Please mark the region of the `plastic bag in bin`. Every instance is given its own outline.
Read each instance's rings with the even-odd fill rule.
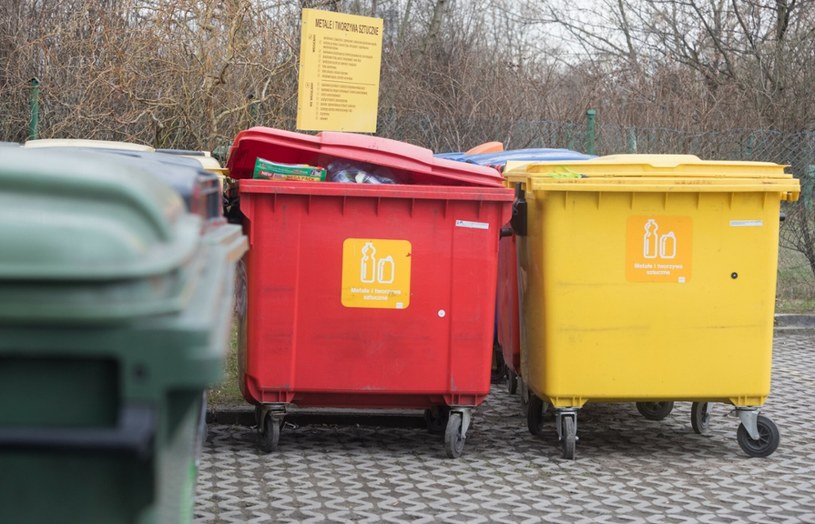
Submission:
[[[327,168],[328,178],[331,181],[345,183],[384,184],[394,184],[399,183],[394,175],[386,168],[365,163],[349,161],[334,161],[329,164]]]

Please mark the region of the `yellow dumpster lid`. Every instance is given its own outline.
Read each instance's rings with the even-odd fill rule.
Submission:
[[[220,163],[209,151],[199,150],[164,149],[157,149],[156,152],[160,153],[180,156],[190,158],[196,160],[202,167],[204,169],[222,177],[228,176],[228,170],[222,167]]]
[[[797,200],[800,190],[799,181],[785,171],[785,165],[767,162],[702,160],[693,155],[647,155],[626,154],[600,157],[594,159],[558,162],[509,162],[503,174],[510,183],[523,183],[531,190],[650,192],[775,192],[782,193],[783,200]]]
[[[137,143],[127,142],[96,140],[82,139],[44,139],[30,140],[24,143],[24,147],[29,148],[53,148],[57,147],[78,148],[113,149],[131,151],[155,151],[153,147]]]
[[[228,175],[228,170],[222,167],[218,161],[208,153],[201,155],[183,155],[197,160],[205,170],[212,172],[222,177]]]

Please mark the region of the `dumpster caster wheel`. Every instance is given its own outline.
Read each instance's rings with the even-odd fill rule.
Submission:
[[[434,406],[424,411],[424,416],[428,431],[432,434],[442,434],[444,431],[450,415],[450,410],[448,406]]]
[[[674,402],[668,401],[662,402],[637,402],[636,407],[640,414],[645,418],[649,420],[658,421],[662,420],[670,414],[674,406]]]
[[[527,412],[527,423],[529,431],[532,435],[540,435],[543,430],[543,418],[548,406],[540,398],[533,394],[530,394]]]
[[[264,452],[269,453],[275,451],[278,447],[281,430],[282,419],[278,419],[270,414],[266,414],[266,419],[261,432],[260,433],[260,449]]]
[[[520,398],[522,411],[525,413],[528,409],[528,405],[531,392],[528,390],[522,380],[519,380],[518,385],[520,389]]]
[[[703,435],[708,433],[710,423],[711,403],[705,402],[693,402],[691,410],[691,422],[693,430],[695,433]]]
[[[463,417],[461,413],[451,413],[448,420],[445,433],[445,451],[448,458],[458,458],[462,454],[465,442],[465,437],[462,433],[462,429]]]
[[[777,427],[769,418],[762,416],[757,416],[757,427],[759,435],[759,439],[755,440],[751,438],[744,424],[740,424],[737,431],[737,439],[740,446],[745,453],[752,457],[766,457],[772,454],[778,447],[780,440],[780,434]]]
[[[562,458],[569,460],[575,460],[576,442],[577,440],[575,419],[569,416],[565,416],[561,418],[562,427],[561,432],[561,452]]]
[[[508,369],[507,372],[507,391],[511,394],[516,394],[518,387],[518,378],[516,374],[512,371]]]

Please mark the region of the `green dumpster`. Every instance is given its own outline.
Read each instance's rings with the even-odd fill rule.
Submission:
[[[236,236],[229,228],[203,234],[201,217],[188,213],[177,193],[136,163],[95,156],[93,163],[82,152],[20,150],[5,150],[0,163],[0,397],[0,502],[4,522],[126,522],[149,523],[186,522],[191,521],[203,392],[222,377],[232,306]]]

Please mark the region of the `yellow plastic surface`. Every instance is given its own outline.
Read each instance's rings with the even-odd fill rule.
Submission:
[[[79,139],[39,139],[27,141],[23,146],[27,148],[50,148],[59,147],[82,148],[112,149],[134,151],[142,151],[151,152],[156,150],[153,147],[141,144],[126,142],[97,140]]]
[[[556,407],[579,407],[589,401],[625,401],[692,400],[729,402],[738,406],[762,406],[770,391],[773,321],[776,278],[780,201],[798,199],[799,184],[777,164],[741,162],[706,162],[690,156],[621,155],[584,161],[508,166],[507,179],[526,188],[528,235],[518,237],[519,285],[521,289],[521,329],[522,363],[530,390]]]

